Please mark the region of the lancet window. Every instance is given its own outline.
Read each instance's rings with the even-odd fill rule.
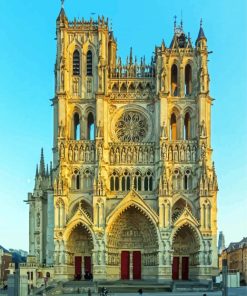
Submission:
[[[187,140],[191,139],[191,118],[189,113],[188,111],[185,115],[184,120],[184,139]]]
[[[176,65],[174,63],[171,69],[171,95],[174,96],[178,96],[178,70]]]
[[[173,140],[177,140],[177,119],[175,113],[172,113],[170,121],[170,139]]]
[[[87,122],[87,134],[88,140],[94,140],[95,138],[95,126],[94,117],[91,111],[88,115]]]
[[[93,66],[93,59],[92,52],[90,49],[87,53],[87,76],[93,76],[93,69],[92,64]]]
[[[80,140],[80,134],[81,130],[80,123],[80,118],[78,113],[76,113],[78,112],[74,113],[73,120],[73,139],[76,140]]]
[[[187,96],[191,95],[192,91],[192,70],[190,65],[188,63],[185,68],[185,95]]]
[[[117,172],[114,171],[110,178],[110,190],[113,191],[118,191],[119,189],[119,177],[117,173]]]
[[[75,50],[73,54],[73,75],[75,76],[79,76],[80,74],[80,54],[78,50]]]

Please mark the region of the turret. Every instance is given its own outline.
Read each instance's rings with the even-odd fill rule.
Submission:
[[[207,38],[205,36],[204,31],[202,25],[202,18],[200,22],[200,27],[198,35],[196,42],[196,47],[199,49],[203,50],[207,48]]]

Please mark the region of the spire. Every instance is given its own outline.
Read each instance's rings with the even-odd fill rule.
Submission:
[[[176,22],[177,16],[175,14],[174,19],[174,33],[175,31],[177,26]]]
[[[46,176],[49,177],[49,167],[47,163],[46,170]]]
[[[64,0],[61,0],[61,9],[59,14],[57,18],[57,22],[61,22],[59,23],[64,24],[67,20],[68,22],[67,17],[65,13],[64,6]]]
[[[200,29],[198,35],[197,40],[202,39],[206,39],[202,25],[202,18],[200,21]]]
[[[46,175],[45,174],[45,164],[44,160],[43,147],[41,150],[40,164],[39,169],[39,174],[42,176]]]
[[[131,66],[133,62],[132,48],[131,46],[130,48],[130,59],[129,60]]]
[[[36,172],[35,177],[38,177],[39,172],[38,171],[38,163],[36,166]]]

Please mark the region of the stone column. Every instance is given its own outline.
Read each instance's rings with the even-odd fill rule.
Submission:
[[[130,280],[133,280],[133,251],[130,251],[130,261],[129,268],[130,276]]]

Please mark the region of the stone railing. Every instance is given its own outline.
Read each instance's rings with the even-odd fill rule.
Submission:
[[[110,143],[109,156],[110,164],[153,164],[155,160],[155,148],[153,143]]]
[[[126,65],[120,65],[115,68],[109,68],[109,78],[144,78],[155,77],[155,67],[152,65],[145,65],[130,64]]]

